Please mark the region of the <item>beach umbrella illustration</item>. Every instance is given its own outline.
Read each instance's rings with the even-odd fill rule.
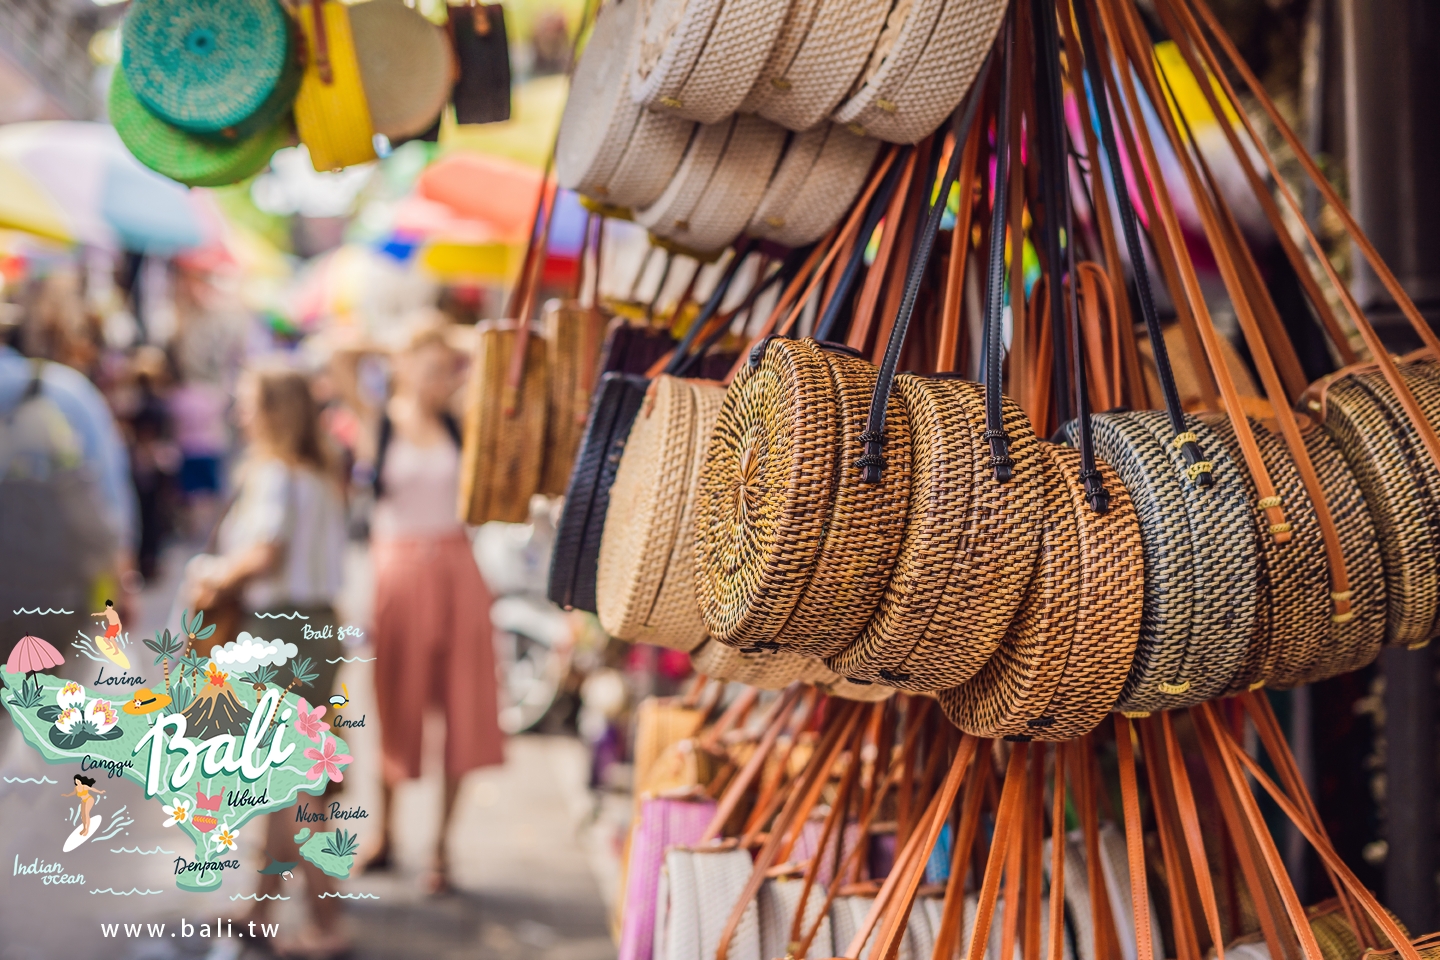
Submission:
[[[43,639],[27,634],[20,639],[12,650],[6,662],[6,670],[11,673],[22,673],[27,675],[27,681],[34,673],[61,666],[64,662],[64,657],[55,647]],[[36,681],[36,691],[38,694],[38,681]]]

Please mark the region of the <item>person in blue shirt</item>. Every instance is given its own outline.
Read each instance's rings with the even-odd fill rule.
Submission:
[[[64,649],[86,626],[95,587],[107,579],[124,588],[134,588],[133,558],[137,509],[126,447],[112,413],[99,389],[79,371],[55,362],[30,360],[8,345],[0,345],[0,651],[7,651],[24,634],[38,635]],[[116,598],[124,604],[124,589]]]

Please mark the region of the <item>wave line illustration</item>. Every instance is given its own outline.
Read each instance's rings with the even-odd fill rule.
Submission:
[[[229,898],[232,902],[237,900],[246,899],[258,902],[269,900],[279,900],[283,901],[291,899],[287,896],[277,895],[262,895],[261,894],[234,894]]]
[[[142,895],[157,895],[163,892],[161,891],[147,889],[143,890],[133,887],[128,891],[121,892],[108,887],[101,889],[94,889],[89,892],[93,895],[95,894],[108,893],[119,896]]]
[[[327,891],[319,894],[318,898],[324,898],[329,897],[345,899],[370,899],[377,900],[381,898],[378,895],[366,893],[340,893]]]
[[[39,608],[22,608],[12,610],[12,615],[52,615],[56,614],[65,615],[73,615],[74,611],[65,609],[47,608],[43,610]]]
[[[49,784],[53,785],[57,782],[45,776],[38,778],[30,777],[26,778],[18,777],[3,777],[3,782],[9,783]]]
[[[362,663],[373,662],[376,658],[344,657],[337,658],[327,658],[326,662],[332,664],[340,662],[351,663]]]
[[[167,850],[157,845],[155,849],[151,850],[144,850],[137,847],[131,847],[111,848],[110,852],[115,853],[133,853],[143,855],[148,855],[163,854],[171,856],[175,855],[174,851]]]
[[[255,613],[256,618],[269,619],[281,618],[294,621],[295,619],[308,620],[308,616],[301,614],[297,611],[289,614],[281,613],[263,613],[259,612]]]

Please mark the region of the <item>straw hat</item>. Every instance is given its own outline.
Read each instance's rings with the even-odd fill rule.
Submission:
[[[121,708],[124,713],[132,715],[144,715],[156,712],[171,704],[173,698],[163,693],[156,693],[146,687],[142,687],[135,690],[131,699],[124,704]]]

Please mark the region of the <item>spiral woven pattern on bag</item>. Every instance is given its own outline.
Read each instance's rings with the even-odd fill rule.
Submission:
[[[993,0],[947,0],[922,55],[904,75],[885,84],[884,94],[870,99],[860,110],[847,111],[848,123],[854,123],[872,137],[896,143],[914,143],[933,132],[958,105],[969,91],[1000,27],[1008,3]]]
[[[121,69],[137,99],[159,119],[190,133],[236,139],[274,123],[288,109],[298,87],[300,71],[292,40],[290,19],[276,0],[142,0],[132,4],[125,19]]]
[[[695,591],[693,532],[696,489],[705,451],[726,390],[720,384],[708,381],[691,380],[687,382],[693,396],[695,412],[689,461],[683,487],[683,504],[675,537],[669,547],[667,568],[652,610],[638,638],[641,642],[662,643],[661,638],[673,638],[674,646],[690,650],[707,634]]]
[[[1432,518],[1435,508],[1421,472],[1421,458],[1429,459],[1388,385],[1379,377],[1367,382],[1365,375],[1346,375],[1330,383],[1324,398],[1324,424],[1341,448],[1369,508],[1382,555],[1388,604],[1386,635],[1388,643],[1408,645],[1424,642],[1430,637],[1440,599],[1440,527]]]
[[[1285,443],[1253,418],[1248,422],[1292,530],[1289,542],[1279,543],[1270,535],[1268,521],[1262,510],[1252,510],[1251,518],[1258,549],[1260,590],[1255,633],[1239,670],[1230,681],[1231,693],[1257,687],[1305,675],[1320,658],[1326,645],[1331,610],[1325,546],[1318,519],[1303,482]],[[1259,502],[1259,493],[1247,469],[1233,426],[1225,414],[1207,414],[1200,417],[1224,446],[1233,461],[1238,465],[1250,502]]]
[[[545,305],[542,317],[549,369],[546,426],[540,493],[551,496],[564,495],[577,452],[583,437],[591,393],[583,385],[597,367],[603,320],[597,312],[574,301],[551,301]]]
[[[524,370],[514,415],[506,416],[503,409],[505,384],[516,335],[515,323],[506,320],[479,326],[467,395],[460,476],[459,513],[466,523],[477,524],[494,520],[516,523],[529,521],[530,499],[539,487],[547,400],[547,362],[545,342],[539,337],[528,337]]]
[[[1043,715],[1064,674],[1077,625],[1083,567],[1076,510],[1060,471],[1071,465],[1054,454],[1055,445],[1040,443],[1042,471],[1031,481],[1039,493],[1041,539],[1037,562],[1018,611],[994,654],[969,681],[940,695],[947,715],[958,728],[973,735],[993,738],[1008,735],[1031,736],[1027,721]]]
[[[599,621],[609,635],[625,640],[636,640],[648,625],[668,570],[672,549],[680,530],[680,520],[691,491],[689,483],[697,413],[694,392],[686,381],[669,375],[652,380],[631,430],[612,488],[599,555],[596,598]],[[696,608],[690,631],[677,634],[651,632],[646,641],[685,650],[693,648],[706,636]]]
[[[1213,486],[1199,489],[1186,479],[1184,457],[1169,444],[1169,420],[1159,410],[1094,416],[1096,450],[1115,468],[1135,504],[1144,547],[1145,569],[1144,610],[1135,660],[1117,706],[1122,711],[1139,712],[1176,708],[1210,699],[1223,692],[1242,661],[1255,625],[1257,562],[1251,510],[1239,469],[1207,427],[1192,416],[1185,421],[1212,465]]]
[[[770,239],[787,246],[801,246],[818,240],[844,216],[863,186],[880,144],[873,139],[855,135],[846,128],[831,124],[825,124],[794,137],[746,231],[751,235]]]
[[[1318,681],[1368,665],[1377,657],[1385,639],[1386,611],[1386,585],[1380,545],[1366,500],[1338,445],[1325,428],[1308,420],[1301,425],[1302,436],[1317,474],[1337,530],[1349,580],[1352,618],[1342,623],[1329,620],[1327,636],[1318,661],[1302,671],[1292,670],[1282,663],[1270,685],[1281,688]]]
[[[874,49],[892,5],[890,0],[819,0],[812,11],[802,9],[783,27],[769,60],[741,106],[792,130],[806,130],[821,122],[844,100]],[[795,3],[797,9],[807,5]]]
[[[621,160],[643,109],[630,98],[626,84],[635,49],[635,32],[639,22],[637,2],[604,4],[599,11],[591,35],[577,62],[562,116],[555,154],[556,179],[560,186],[591,196],[605,197],[609,182]]]
[[[757,366],[744,365],[727,391],[706,456],[697,492],[695,536],[697,593],[710,634],[723,643],[744,648],[773,641],[791,615],[813,571],[829,517],[828,502],[837,464],[837,413],[828,363],[812,341],[769,340]]]
[[[1114,469],[1097,455],[1095,464],[1110,498],[1108,511],[1097,514],[1088,503],[1080,473],[1080,454],[1074,449],[1051,446],[1050,451],[1060,465],[1061,477],[1068,493],[1068,510],[1076,516],[1081,556],[1079,615],[1062,676],[1049,703],[1025,721],[1025,733],[1038,740],[1063,740],[1082,736],[1095,728],[1113,708],[1129,673],[1140,634],[1145,577],[1143,549],[1139,522],[1129,495]]]
[[[166,123],[153,115],[136,98],[129,88],[123,70],[113,72],[107,104],[108,116],[125,146],[139,161],[162,175],[191,186],[222,186],[241,181],[263,170],[275,152],[293,141],[287,124],[277,123],[236,142],[222,142],[203,139]]]
[[[710,638],[691,651],[691,662],[696,671],[710,677],[739,682],[762,689],[781,689],[795,682],[813,683],[822,685],[832,683],[840,679],[819,660],[781,650],[776,651],[764,650],[750,652],[721,644]]]
[[[879,484],[862,484],[858,462],[864,453],[863,441],[878,369],[865,360],[827,349],[822,352],[830,368],[838,424],[836,469],[826,499],[817,505],[828,514],[815,566],[790,617],[775,639],[787,649],[825,658],[841,651],[860,635],[882,598],[901,545],[909,499],[911,464],[909,416],[902,402],[892,394],[888,402],[883,449],[886,463]],[[835,671],[853,677],[849,671]]]
[[[1003,484],[994,479],[988,443],[984,439],[984,387],[956,379],[927,379],[904,374],[896,378],[896,393],[926,426],[917,432],[912,425],[912,498],[901,550],[879,609],[856,642],[827,661],[838,673],[922,692],[952,687],[971,679],[990,658],[1019,610],[1038,558],[1045,503],[1050,495],[1046,462],[1023,409],[1007,398],[1002,403],[1004,427],[1010,439],[1013,479]],[[916,513],[922,488],[934,514],[923,518]]]

